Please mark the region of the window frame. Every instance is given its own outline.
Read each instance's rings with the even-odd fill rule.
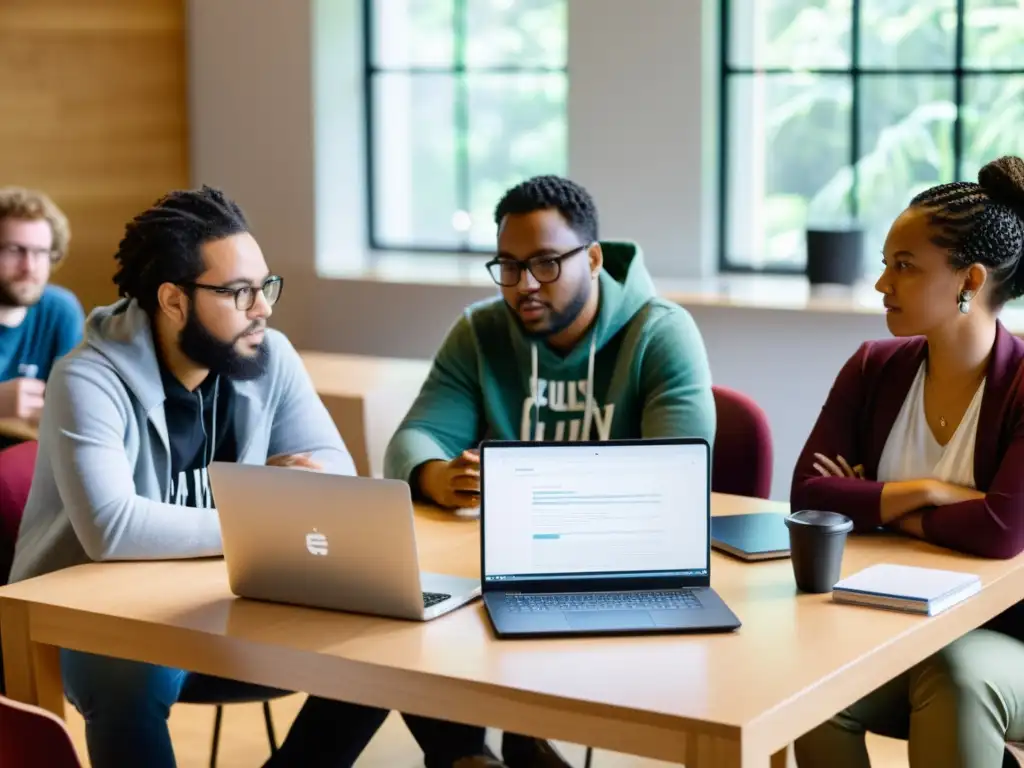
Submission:
[[[561,67],[534,65],[467,66],[465,59],[469,0],[452,0],[453,59],[450,66],[380,66],[375,61],[375,3],[383,0],[362,0],[363,40],[363,65],[364,165],[366,197],[366,242],[371,251],[381,252],[477,255],[493,254],[493,249],[470,246],[469,231],[462,233],[460,246],[398,245],[388,244],[377,238],[376,221],[377,216],[375,165],[377,146],[374,134],[374,80],[378,75],[435,76],[451,76],[454,81],[453,116],[455,149],[457,210],[471,211],[471,179],[468,146],[471,129],[468,78],[469,74],[516,75],[542,75],[561,74],[568,80],[569,72],[568,61]]]
[[[860,129],[861,93],[864,79],[875,77],[927,76],[952,78],[956,116],[953,123],[953,167],[960,170],[964,155],[964,134],[963,115],[966,80],[978,76],[1024,76],[1024,67],[982,68],[965,66],[965,20],[967,12],[967,0],[955,0],[954,61],[952,67],[861,67],[861,8],[864,0],[851,0],[850,49],[849,67],[840,68],[819,67],[811,68],[740,66],[731,64],[731,25],[733,0],[720,0],[718,104],[718,224],[717,239],[719,272],[735,274],[805,275],[805,267],[786,264],[755,266],[733,260],[728,251],[729,215],[729,101],[731,81],[734,76],[762,75],[766,78],[803,74],[848,77],[850,82],[849,155],[848,161],[851,172],[849,209],[853,219],[859,215],[859,178],[858,165],[862,152]]]

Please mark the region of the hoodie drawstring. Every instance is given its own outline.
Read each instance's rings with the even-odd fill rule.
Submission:
[[[582,428],[578,436],[578,441],[587,441],[589,437],[593,415],[594,400],[593,396],[595,359],[596,355],[596,333],[592,333],[589,348],[587,378],[585,396],[585,404]],[[538,353],[536,343],[531,343],[531,369],[530,390],[533,401],[531,429],[530,436],[531,441],[536,439],[539,426],[539,396]]]
[[[590,432],[593,413],[594,399],[592,394],[593,390],[595,357],[596,353],[596,333],[592,334],[588,358],[588,366],[587,381],[585,397],[586,396],[583,423],[583,428],[580,434],[580,441],[585,441],[589,439]]]
[[[201,426],[204,438],[204,451],[207,466],[213,462],[215,453],[216,443],[216,434],[217,406],[219,387],[219,376],[217,376],[214,383],[211,425],[211,430],[213,437],[212,442],[209,435],[206,430],[204,415],[204,400],[200,389],[196,390],[198,397],[200,418]]]
[[[538,367],[538,355],[536,343],[531,343],[531,370],[530,391],[533,402],[532,415],[533,417],[530,426],[530,440],[532,441],[536,438],[537,430],[539,423],[539,400]]]
[[[210,448],[208,464],[212,464],[214,460],[216,444],[217,416],[217,411],[219,387],[219,382],[220,378],[218,374],[215,380],[213,392],[213,400],[211,426],[211,430],[213,437],[212,444]]]

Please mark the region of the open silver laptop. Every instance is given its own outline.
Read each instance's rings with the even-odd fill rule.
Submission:
[[[295,469],[216,462],[209,467],[211,486],[220,519],[225,560],[232,592],[240,597],[414,620],[429,620],[462,606],[481,594],[479,580],[420,572],[414,531],[413,508],[409,486],[401,481],[335,475]]]

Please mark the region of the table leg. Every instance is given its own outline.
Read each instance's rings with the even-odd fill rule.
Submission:
[[[742,768],[746,768],[742,760],[740,743],[736,739],[706,735],[699,735],[689,742],[685,764],[689,768]]]
[[[6,695],[10,698],[23,703],[39,706],[63,719],[65,715],[63,689],[61,678],[59,651],[57,647],[33,642],[31,638],[28,605],[17,601],[4,599],[0,601],[0,642],[2,642]]]

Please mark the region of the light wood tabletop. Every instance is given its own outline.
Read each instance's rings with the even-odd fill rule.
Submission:
[[[38,425],[22,419],[16,418],[0,418],[0,436],[3,436],[19,440],[26,441],[38,439]]]
[[[933,618],[831,603],[829,595],[797,595],[789,560],[745,564],[713,553],[711,583],[744,622],[736,633],[497,641],[479,602],[426,624],[233,599],[222,560],[93,564],[69,569],[0,589],[0,616],[9,696],[63,713],[57,646],[153,662],[295,690],[679,762],[691,768],[764,768],[784,765],[784,750],[795,738],[878,686],[1020,599],[1024,582],[1024,557],[1006,561],[979,561],[888,534],[851,537],[843,560],[846,574],[880,561],[967,570],[983,577],[982,593]],[[423,507],[416,514],[422,568],[462,575],[477,575],[479,558],[478,522]],[[785,504],[714,495],[714,514],[786,510]]]

